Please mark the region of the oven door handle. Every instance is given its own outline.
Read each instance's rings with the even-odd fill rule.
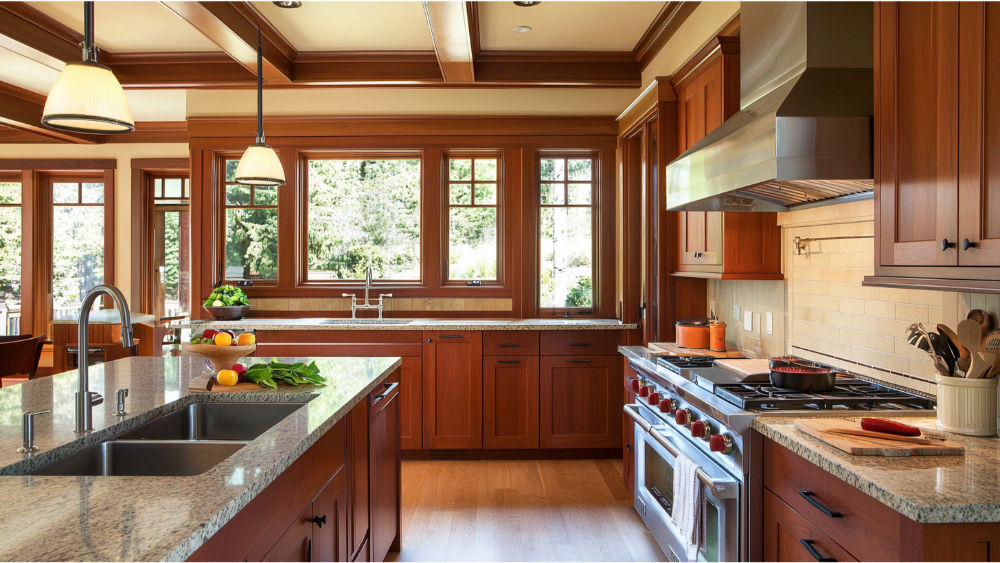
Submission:
[[[623,409],[642,429],[673,456],[678,457],[681,453],[676,446],[640,415],[638,411],[639,405],[630,405],[626,404]],[[703,469],[699,468],[696,472],[698,478],[711,492],[717,498],[738,498],[738,485],[736,481],[715,479],[706,473]]]

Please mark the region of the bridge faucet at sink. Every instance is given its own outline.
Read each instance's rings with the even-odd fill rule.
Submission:
[[[369,303],[369,292],[373,285],[372,276],[373,278],[372,269],[370,266],[366,268],[365,287],[365,303],[358,306],[356,296],[352,293],[343,293],[341,297],[351,297],[351,305],[352,319],[356,319],[356,311],[359,309],[378,309],[378,319],[382,319],[383,305],[383,298],[392,298],[392,294],[380,294],[378,304]]]
[[[76,395],[76,433],[85,433],[93,430],[93,407],[102,404],[104,399],[99,393],[89,391],[88,340],[88,332],[90,311],[96,299],[103,294],[111,296],[120,314],[122,331],[122,345],[134,352],[135,348],[133,336],[133,331],[127,302],[120,290],[110,285],[100,285],[95,287],[87,294],[82,303],[78,327],[78,369],[79,383]]]

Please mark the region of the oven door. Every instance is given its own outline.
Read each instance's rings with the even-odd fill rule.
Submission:
[[[641,405],[626,405],[625,410],[635,421],[635,506],[666,555],[673,561],[740,561],[740,513],[741,483],[685,438]],[[702,521],[706,526],[705,545],[699,546],[695,557],[689,557],[686,544],[671,519],[673,500],[673,488],[674,466],[679,451],[697,462],[701,468],[699,478],[705,486],[707,512]]]

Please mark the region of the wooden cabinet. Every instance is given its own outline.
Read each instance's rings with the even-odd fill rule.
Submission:
[[[349,499],[348,503],[351,516],[347,534],[349,546],[348,553],[352,556],[357,553],[368,537],[369,522],[369,402],[367,398],[353,408],[347,419],[347,432],[349,437],[347,451]]]
[[[631,497],[634,493],[635,473],[635,421],[623,411],[622,418],[623,445],[622,449],[623,459],[623,477],[626,489]],[[638,373],[630,366],[628,358],[623,358],[624,370],[624,404],[634,404],[636,399],[631,382],[638,379]]]
[[[424,331],[423,358],[423,447],[430,449],[478,449],[482,447],[482,332],[464,331]]]
[[[400,397],[398,381],[390,378],[383,389],[371,395],[370,450],[370,530],[367,548],[372,561],[383,561],[389,551],[400,551],[401,542],[401,455],[399,438],[400,416]]]
[[[286,531],[282,534],[271,548],[260,560],[267,562],[307,562],[312,561],[313,508],[310,503],[296,518]]]
[[[326,486],[312,503],[312,541],[309,561],[326,562],[342,562],[349,561],[351,543],[348,530],[350,520],[347,509],[348,501],[347,472],[341,470]],[[367,529],[367,521],[362,525]],[[277,559],[282,562],[288,559]],[[362,493],[367,495],[367,489]]]
[[[688,211],[690,212],[680,212],[679,223],[679,242],[680,248],[678,260],[679,270],[684,271],[696,271],[692,266],[703,266],[722,267],[723,251],[723,212]]]
[[[488,449],[537,449],[539,445],[539,356],[483,356],[483,448]]]
[[[1000,9],[991,3],[975,2],[879,2],[875,9],[876,136],[875,205],[876,222],[875,275],[865,279],[865,284],[980,292],[1000,292],[1000,202],[1000,105]]]
[[[764,491],[764,560],[771,562],[834,561],[858,561],[827,536],[815,526],[789,507],[770,491]]]
[[[542,356],[540,363],[540,400],[539,443],[541,448],[616,448],[622,445],[621,423],[622,419],[620,410],[623,403],[622,370],[622,357],[610,356]]]
[[[422,431],[423,427],[422,420],[422,398],[423,394],[422,381],[422,359],[418,357],[402,357],[400,389],[401,448],[409,450],[419,450],[423,448]]]

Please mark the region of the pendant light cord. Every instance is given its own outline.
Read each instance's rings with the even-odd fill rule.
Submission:
[[[94,2],[89,0],[84,2],[84,31],[83,60],[86,62],[97,62],[96,49],[94,46]]]
[[[264,145],[265,141],[262,124],[262,87],[263,83],[262,78],[262,58],[261,35],[260,27],[258,29],[257,65],[257,145]]]

